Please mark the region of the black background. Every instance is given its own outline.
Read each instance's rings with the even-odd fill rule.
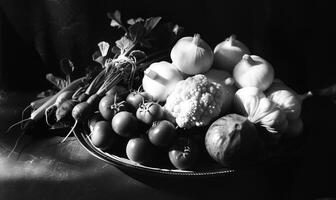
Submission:
[[[20,91],[34,91],[49,88],[50,84],[44,78],[45,74],[50,72],[61,76],[59,69],[59,58],[70,58],[77,67],[83,67],[92,64],[91,55],[97,48],[97,43],[103,40],[112,42],[115,37],[120,36],[119,32],[109,26],[109,19],[105,16],[108,11],[120,10],[124,19],[140,17],[161,16],[165,19],[185,27],[186,34],[200,33],[202,37],[213,47],[231,34],[235,34],[239,40],[246,44],[253,53],[266,59],[273,65],[276,71],[276,75],[300,93],[308,90],[323,88],[335,83],[335,28],[336,10],[329,1],[268,1],[264,0],[246,1],[241,0],[229,1],[176,1],[138,1],[124,0],[120,1],[108,0],[95,1],[83,0],[0,0],[1,27],[0,32],[0,89]],[[314,199],[326,197],[335,197],[336,187],[336,179],[334,159],[336,154],[335,143],[334,115],[335,107],[329,100],[309,100],[305,106],[306,121],[310,128],[310,136],[308,140],[302,166],[298,169],[291,172],[290,179],[281,179],[282,173],[273,173],[270,177],[277,191],[290,188],[286,193],[294,199]]]
[[[334,25],[335,11],[331,4],[324,1],[268,1],[264,0],[248,1],[239,0],[235,1],[142,1],[111,1],[103,0],[99,1],[79,0],[64,1],[60,0],[51,1],[43,0],[1,0],[0,7],[2,21],[1,70],[1,88],[29,90],[48,86],[43,76],[48,72],[52,72],[60,76],[59,61],[62,57],[71,59],[77,67],[82,68],[91,64],[91,55],[97,48],[97,43],[103,40],[112,42],[115,38],[120,36],[120,32],[110,27],[106,13],[117,9],[121,11],[123,19],[140,17],[161,16],[167,21],[171,21],[185,27],[185,35],[191,35],[197,32],[213,47],[231,34],[235,34],[237,38],[248,46],[253,54],[259,55],[267,60],[275,67],[277,76],[282,79],[299,92],[327,86],[334,82],[333,74],[335,34]]]

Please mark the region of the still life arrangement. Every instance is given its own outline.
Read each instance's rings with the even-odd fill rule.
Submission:
[[[302,102],[314,93],[298,94],[277,76],[271,62],[251,52],[247,46],[233,35],[229,36],[212,48],[208,45],[207,40],[197,33],[193,35],[183,35],[183,27],[170,23],[164,23],[160,17],[128,19],[125,23],[119,11],[108,14],[112,27],[123,31],[121,38],[113,43],[104,41],[98,43],[98,50],[93,55],[93,60],[97,62],[98,67],[93,68],[81,77],[72,80],[71,74],[77,69],[69,59],[61,60],[61,66],[66,78],[60,78],[48,73],[47,79],[56,85],[51,93],[42,97],[31,103],[24,112],[25,115],[30,110],[30,116],[9,128],[20,125],[24,128],[42,121],[51,129],[60,129],[65,132],[63,142],[70,136],[74,135],[85,148],[97,157],[112,164],[167,173],[213,172],[218,169],[232,170],[253,165],[271,158],[278,153],[282,146],[301,136],[303,132],[304,123],[301,116]]]

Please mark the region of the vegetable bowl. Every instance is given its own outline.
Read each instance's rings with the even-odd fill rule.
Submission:
[[[255,164],[247,166],[242,166],[238,168],[232,167],[225,167],[206,157],[199,161],[199,165],[192,169],[178,169],[167,162],[167,160],[162,159],[152,165],[142,164],[132,161],[121,151],[110,152],[99,149],[93,145],[87,127],[81,127],[74,131],[74,135],[83,148],[89,152],[92,155],[100,160],[116,167],[127,174],[131,176],[143,178],[144,177],[158,178],[161,179],[163,178],[172,180],[177,179],[219,179],[222,177],[233,176],[241,174],[245,170],[255,170],[270,166],[276,166],[280,164],[284,164],[294,162],[296,158],[299,158],[302,145],[304,142],[305,134],[283,147],[273,150],[273,154]]]
[[[154,167],[148,166],[132,161],[127,158],[120,155],[116,155],[105,152],[94,146],[90,140],[89,136],[82,131],[76,131],[75,136],[83,147],[90,153],[94,156],[101,160],[118,168],[128,173],[140,175],[153,176],[171,178],[184,178],[188,177],[207,178],[217,178],[231,174],[235,174],[236,170],[228,168],[224,168],[214,163],[213,163],[208,166],[204,166],[200,169],[190,170],[182,170],[174,168],[168,165],[165,167]]]
[[[252,54],[244,44],[231,36],[213,50],[199,34],[181,37],[181,27],[170,23],[162,24],[161,17],[131,19],[124,25],[119,10],[107,15],[111,20],[111,26],[121,28],[126,32],[111,48],[108,42],[103,41],[98,44],[99,50],[92,56],[98,65],[89,69],[86,75],[73,80],[69,77],[75,69],[74,64],[69,60],[62,60],[61,67],[66,76],[64,80],[50,74],[46,78],[57,86],[54,92],[38,100],[39,104],[33,108],[30,117],[15,125],[25,122],[33,123],[43,121],[52,129],[70,128],[63,141],[73,134],[84,148],[94,156],[127,172],[162,177],[197,177],[208,178],[219,177],[237,173],[247,168],[253,168],[289,160],[297,153],[304,137],[303,130],[304,123],[302,113],[304,99],[319,94],[311,91],[300,95],[278,78],[272,65],[262,57]],[[154,43],[160,48],[153,48]],[[162,45],[160,41],[169,42]]]

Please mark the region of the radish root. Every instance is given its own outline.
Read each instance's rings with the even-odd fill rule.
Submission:
[[[24,120],[25,113],[26,113],[28,109],[33,108],[31,107],[33,106],[29,105],[25,107],[21,114],[21,121]],[[23,129],[23,126],[21,122],[21,129]]]
[[[13,128],[16,126],[21,124],[27,121],[30,121],[32,119],[28,118],[26,119],[24,119],[20,121],[15,123],[8,128],[6,132],[9,133],[12,129]]]
[[[7,157],[8,158],[10,158],[15,151],[19,143],[24,135],[24,132],[22,132],[19,136],[15,142],[14,146],[10,152],[9,153]]]
[[[65,137],[61,142],[62,143],[64,143],[71,134],[73,132],[74,132],[76,125],[77,127],[78,121],[79,120],[76,120],[73,126],[66,136]]]
[[[50,106],[47,108],[46,107],[45,114],[45,120],[47,125],[50,126],[52,125],[50,123],[48,117],[49,110],[57,106],[53,105],[52,105]]]

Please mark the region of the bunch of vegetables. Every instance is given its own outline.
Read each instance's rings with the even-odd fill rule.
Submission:
[[[107,15],[111,20],[111,26],[121,28],[125,33],[111,48],[108,42],[99,42],[99,51],[95,53],[93,59],[100,64],[99,69],[72,82],[69,77],[57,93],[44,99],[40,105],[34,109],[29,118],[22,121],[35,121],[44,117],[47,124],[53,127],[61,124],[71,128],[64,140],[75,131],[87,130],[92,144],[103,151],[109,153],[120,152],[132,161],[147,165],[161,157],[165,158],[177,169],[194,169],[205,156],[225,166],[232,166],[258,160],[265,147],[259,129],[264,128],[266,134],[273,138],[294,137],[302,132],[303,125],[300,115],[303,96],[297,94],[282,82],[274,78],[274,70],[271,64],[259,56],[251,54],[249,49],[232,35],[212,49],[199,34],[179,38],[180,28],[176,25],[171,31],[173,38],[173,46],[168,48],[169,55],[162,55],[157,52],[151,55],[146,55],[142,48],[151,49],[152,34],[160,21],[161,17],[129,19],[127,27],[122,21],[120,11]]]

